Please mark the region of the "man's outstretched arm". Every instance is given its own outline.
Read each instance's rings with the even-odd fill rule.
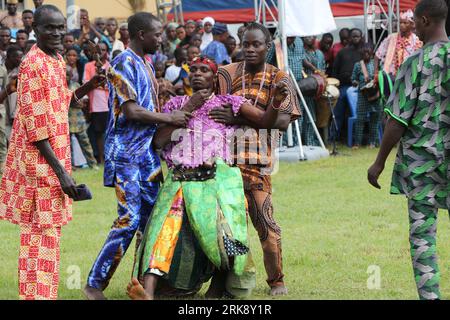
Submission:
[[[386,161],[390,153],[396,144],[400,141],[404,134],[407,128],[406,126],[393,118],[389,118],[385,130],[379,153],[375,162],[368,170],[368,180],[371,185],[378,189],[382,189],[378,182],[379,177],[384,170]]]

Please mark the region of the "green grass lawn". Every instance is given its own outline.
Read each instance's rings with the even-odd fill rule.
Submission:
[[[356,152],[345,150],[346,155],[310,163],[281,164],[279,172],[273,177],[276,218],[283,230],[284,269],[290,294],[282,299],[417,299],[410,259],[408,237],[408,218],[405,198],[398,196],[390,196],[388,192],[394,157],[392,156],[381,181],[384,190],[379,191],[370,187],[366,181],[366,170],[375,157],[377,151],[364,149]],[[60,299],[84,299],[82,292],[77,288],[77,269],[80,273],[82,286],[116,216],[116,204],[114,190],[102,187],[102,172],[77,171],[74,176],[78,182],[88,184],[96,197],[93,201],[74,205],[74,221],[63,229],[60,292]],[[0,251],[2,255],[0,273],[0,299],[17,299],[17,261],[19,245],[18,228],[6,222],[0,222]],[[450,298],[450,274],[448,261],[450,257],[450,227],[446,212],[441,212],[441,219],[438,226],[438,250],[441,258],[442,284],[443,298]],[[111,299],[127,299],[125,289],[130,277],[134,249],[133,245],[112,280],[105,294]],[[251,229],[251,243],[257,270],[257,285],[251,299],[268,299],[261,250],[256,233]],[[379,266],[381,273],[381,286],[379,290],[367,288],[368,270],[371,265]]]

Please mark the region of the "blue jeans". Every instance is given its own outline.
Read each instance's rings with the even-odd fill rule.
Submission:
[[[347,108],[348,103],[347,98],[347,90],[351,87],[348,85],[342,85],[340,88],[340,96],[336,106],[334,109],[334,114],[336,119],[337,127],[337,132],[335,131],[334,124],[331,125],[330,130],[330,139],[336,138],[337,141],[341,136],[342,129],[344,125],[345,117],[345,115]]]
[[[118,218],[113,225],[105,243],[98,256],[90,272],[87,284],[91,287],[104,291],[107,287],[109,282],[137,232],[136,248],[138,248],[142,238],[143,233],[156,201],[159,189],[159,183],[149,182],[116,182],[115,188],[118,201]]]

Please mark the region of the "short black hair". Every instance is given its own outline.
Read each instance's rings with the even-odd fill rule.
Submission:
[[[70,51],[76,51],[78,55],[79,53],[78,49],[74,46],[72,46],[66,49],[66,54]]]
[[[199,47],[198,47],[194,45],[189,45],[186,50],[188,51],[189,49],[194,48],[199,49],[200,51]]]
[[[118,55],[122,53],[122,51],[120,50],[114,50],[112,53],[112,57],[113,59],[118,56]]]
[[[38,7],[35,12],[34,15],[34,23],[37,25],[43,24],[46,20],[48,11],[49,12],[56,13],[60,13],[63,17],[63,15],[59,8],[53,5],[43,5],[39,7]]]
[[[11,36],[11,29],[10,28],[5,26],[1,26],[0,29],[0,31],[8,31],[10,34]]]
[[[174,52],[174,55],[177,60],[182,54],[185,49],[186,51],[186,49],[182,47],[178,47]]]
[[[185,25],[180,25],[175,29],[177,30],[182,28],[185,29]]]
[[[140,12],[135,14],[128,18],[128,29],[130,36],[131,39],[136,39],[138,35],[138,32],[142,30],[147,31],[153,31],[153,26],[152,25],[153,21],[158,21],[159,23],[159,19],[152,14],[147,12]]]
[[[29,35],[27,31],[23,29],[21,29],[17,31],[16,34],[22,33],[25,34]]]
[[[329,38],[334,41],[334,38],[332,34],[330,33],[326,33],[322,35],[322,40],[325,38]]]
[[[23,11],[22,14],[22,15],[28,13],[32,13],[30,14],[34,15],[33,11],[28,9],[27,9]]]
[[[245,35],[245,32],[255,30],[259,30],[264,34],[265,38],[266,44],[268,44],[272,42],[272,36],[269,30],[264,26],[263,25],[256,22],[250,22],[246,27],[246,29],[244,33]]]
[[[448,5],[446,0],[421,0],[417,5],[415,9],[415,14],[418,16],[422,16],[422,15],[430,17],[433,20],[437,22],[441,22],[446,20],[448,15],[448,9],[449,11]]]
[[[100,41],[99,41],[97,45],[100,45],[101,44],[106,46],[109,52],[109,45],[106,41],[102,40]]]
[[[361,29],[357,28],[354,28],[350,30],[350,37],[352,33],[356,31],[360,33],[362,37],[363,33],[363,31]]]
[[[366,42],[361,46],[360,50],[362,51],[367,50],[373,51],[374,49],[374,44],[371,42]]]
[[[346,27],[344,28],[343,28],[339,31],[339,35],[341,35],[345,32],[346,32],[350,33],[350,29]]]
[[[18,47],[20,46],[14,45],[10,45],[12,46],[9,46],[6,52],[6,55],[7,59],[12,57],[11,56],[17,52],[23,52],[22,48]]]

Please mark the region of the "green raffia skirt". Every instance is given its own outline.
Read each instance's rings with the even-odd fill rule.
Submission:
[[[228,274],[226,286],[228,293],[236,297],[247,297],[255,286],[255,269],[248,246],[248,236],[246,203],[241,173],[239,168],[230,167],[221,160],[217,160],[215,178],[205,181],[173,181],[173,172],[169,171],[167,178],[160,191],[158,198],[138,249],[133,275],[142,281],[145,274],[149,273],[151,269],[157,269],[164,274],[163,278],[170,287],[188,292],[196,292],[210,279],[215,269],[227,270]]]

